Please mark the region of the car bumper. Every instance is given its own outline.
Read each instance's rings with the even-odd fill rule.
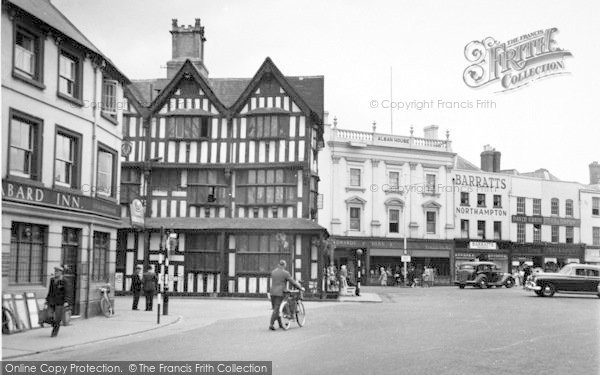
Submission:
[[[542,289],[541,286],[539,286],[532,282],[527,282],[525,286],[526,291],[527,290],[534,291],[540,291]]]

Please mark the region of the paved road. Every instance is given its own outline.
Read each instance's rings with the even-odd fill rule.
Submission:
[[[384,303],[309,303],[306,327],[274,332],[267,330],[269,310],[256,301],[232,301],[243,315],[246,304],[250,306],[247,318],[231,313],[216,321],[195,324],[194,315],[198,320],[202,313],[189,311],[182,324],[147,334],[59,352],[40,354],[29,359],[161,360],[273,360],[274,374],[554,374],[600,374],[600,298],[593,296],[557,295],[553,298],[540,298],[519,288],[479,290],[444,287],[407,289],[407,288],[368,288],[380,295]],[[176,300],[172,299],[171,311],[176,311]]]

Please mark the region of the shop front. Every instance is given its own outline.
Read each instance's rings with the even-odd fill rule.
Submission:
[[[510,272],[509,263],[509,253],[507,249],[498,242],[488,241],[455,240],[454,261],[454,269],[456,270],[463,263],[470,261],[490,261],[496,263],[503,272]]]
[[[575,244],[521,243],[512,243],[510,246],[510,258],[513,268],[528,265],[535,268],[540,268],[545,271],[552,272],[558,271],[565,265],[573,262],[578,263],[583,262],[585,253],[583,245]]]
[[[407,271],[413,269],[416,274],[420,275],[425,267],[435,269],[435,285],[446,285],[451,282],[450,273],[451,266],[450,257],[453,247],[453,241],[407,239],[405,248],[403,239],[375,238],[350,238],[333,236],[334,252],[333,262],[336,270],[340,269],[342,265],[346,265],[351,283],[355,282],[358,271],[358,259],[362,260],[361,267],[362,281],[363,285],[380,285],[382,272],[386,272],[387,285],[394,285],[403,281],[405,262]],[[362,249],[363,255],[358,255],[357,249]]]

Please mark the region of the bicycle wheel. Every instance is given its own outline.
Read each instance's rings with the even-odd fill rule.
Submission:
[[[306,317],[306,312],[303,303],[299,299],[296,303],[296,320],[298,324],[300,327],[304,326]]]
[[[281,303],[279,310],[279,315],[282,323],[282,327],[285,331],[289,329],[291,325],[291,321],[293,318],[291,313],[289,304],[287,299]]]
[[[109,300],[106,298],[102,298],[100,304],[101,309],[104,316],[108,318],[109,317],[112,315],[112,307]]]

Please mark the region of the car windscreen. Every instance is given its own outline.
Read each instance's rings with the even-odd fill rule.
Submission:
[[[572,268],[572,266],[566,265],[568,266],[564,266],[559,272],[561,274],[567,275],[571,274]]]

